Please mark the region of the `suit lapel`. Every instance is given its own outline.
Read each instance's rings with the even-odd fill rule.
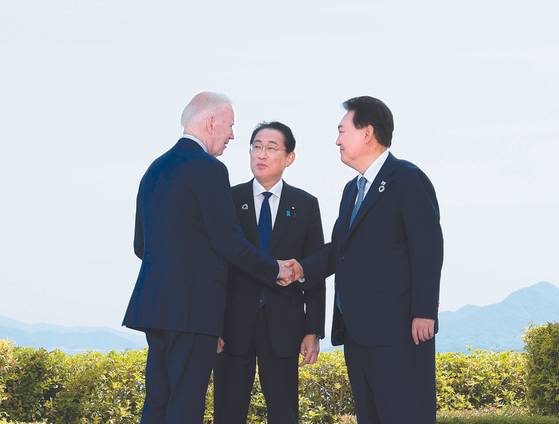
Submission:
[[[381,168],[375,179],[372,183],[353,223],[349,229],[347,236],[349,238],[363,219],[371,210],[374,206],[382,197],[389,188],[392,181],[390,174],[393,172],[396,160],[392,154],[389,155]]]
[[[284,180],[280,200],[276,216],[270,241],[269,252],[272,252],[278,241],[284,237],[289,228],[290,221],[295,219],[295,215],[288,216],[287,212],[296,214],[296,206],[293,202],[293,197],[292,188]],[[292,209],[293,206],[295,209]]]
[[[257,225],[255,210],[252,180],[243,185],[237,206],[241,224],[247,239],[252,243],[262,249],[262,247]]]
[[[357,177],[350,181],[350,183],[347,191],[344,196],[342,200],[342,205],[340,213],[340,227],[343,231],[342,238],[345,237],[349,229],[349,224],[351,216],[356,199],[358,191],[357,186]]]

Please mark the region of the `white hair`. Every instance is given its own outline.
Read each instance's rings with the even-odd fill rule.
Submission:
[[[195,125],[209,115],[226,106],[232,106],[231,100],[226,96],[222,94],[211,92],[201,92],[193,97],[192,99],[184,109],[181,116],[181,124],[183,128]]]

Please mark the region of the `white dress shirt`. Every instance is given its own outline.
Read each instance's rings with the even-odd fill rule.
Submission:
[[[199,139],[191,134],[185,133],[181,136],[184,138],[187,138],[192,140],[194,141],[201,146],[206,153],[208,153],[208,150],[204,143]]]
[[[373,182],[377,176],[382,166],[385,162],[389,154],[389,150],[387,149],[377,158],[375,159],[367,169],[364,174],[359,174],[359,178],[357,180],[357,185],[360,177],[364,176],[367,180],[365,187],[364,197],[366,196]],[[355,202],[357,202],[357,195]]]
[[[264,197],[263,193],[267,191],[273,194],[269,198],[269,203],[271,212],[272,226],[273,229],[279,206],[280,199],[283,186],[283,181],[281,178],[270,190],[266,190],[254,177],[253,182],[253,189],[254,201],[256,217],[256,222],[258,226],[259,217]]]

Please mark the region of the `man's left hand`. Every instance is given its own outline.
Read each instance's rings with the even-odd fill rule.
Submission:
[[[317,360],[319,354],[320,348],[319,343],[319,339],[316,335],[312,334],[307,334],[303,339],[301,343],[300,349],[300,353],[303,359],[299,366],[302,366],[308,364],[314,364]]]
[[[223,339],[224,338],[218,337],[217,346],[217,352],[218,354],[223,352],[224,351],[224,347],[225,343]]]
[[[433,319],[421,318],[414,318],[412,322],[412,338],[415,344],[418,345],[422,342],[430,341],[434,336],[434,330],[435,322]]]

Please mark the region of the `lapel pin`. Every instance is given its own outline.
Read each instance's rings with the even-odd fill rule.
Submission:
[[[378,190],[381,194],[385,189],[386,182],[384,181],[382,181],[381,184],[378,189]]]
[[[286,210],[286,216],[289,217],[294,217],[295,215],[295,207],[293,206],[291,206],[291,208]]]
[[[248,210],[248,203],[247,205],[246,203],[242,205],[241,208],[243,210]]]

